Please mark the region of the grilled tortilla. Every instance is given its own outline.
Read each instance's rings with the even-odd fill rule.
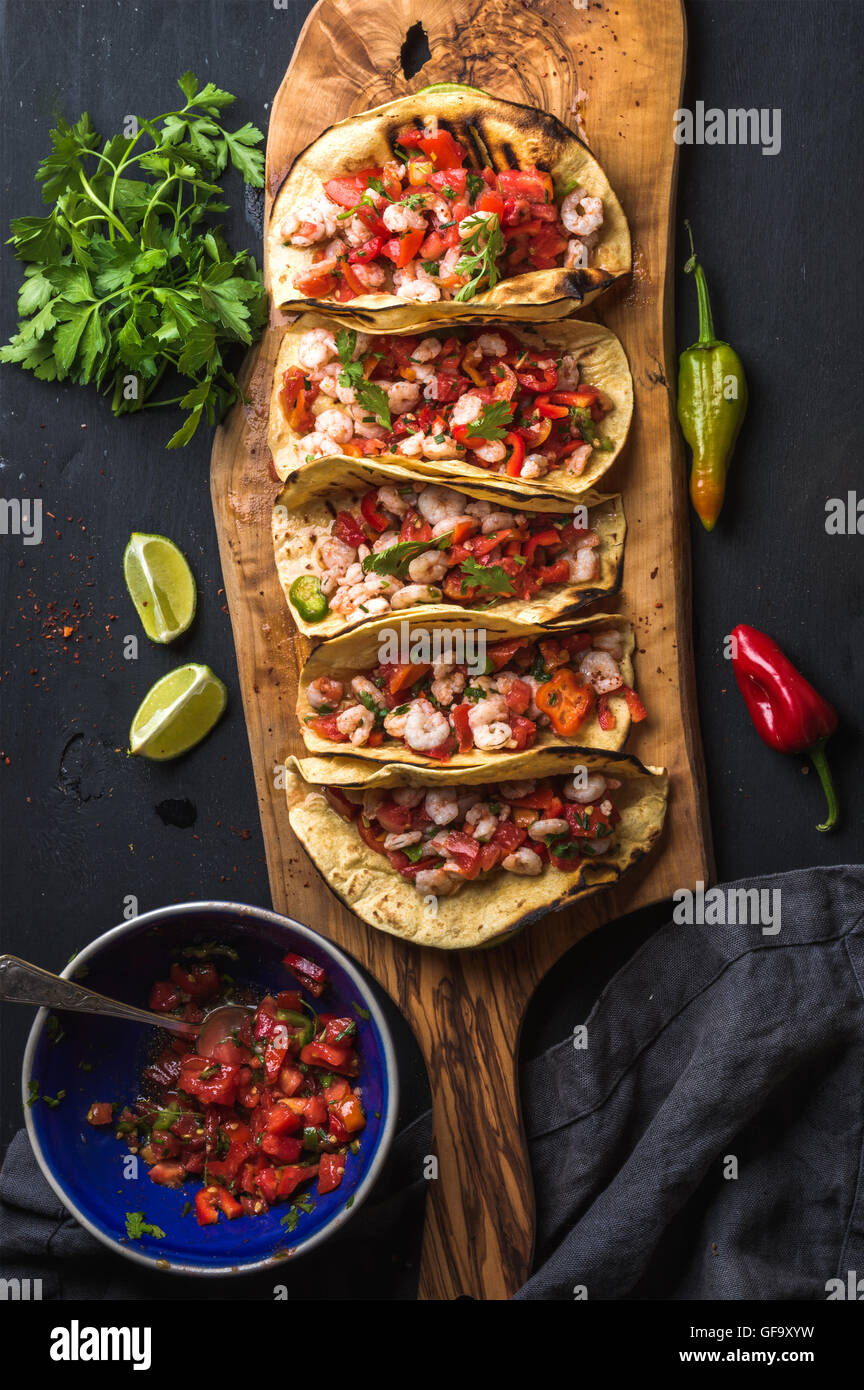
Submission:
[[[442,765],[404,745],[361,746],[335,742],[316,732],[307,722],[317,715],[309,700],[309,686],[323,676],[343,683],[347,697],[352,677],[365,674],[380,663],[383,644],[388,640],[410,650],[412,641],[449,639],[460,633],[483,634],[487,647],[514,637],[554,638],[570,633],[617,628],[624,636],[624,648],[620,666],[623,683],[632,687],[634,636],[627,618],[599,613],[550,630],[541,625],[504,620],[492,615],[480,615],[456,608],[430,606],[421,613],[391,613],[316,647],[300,672],[296,712],[305,743],[310,752],[331,755],[347,751],[368,762],[370,774],[375,763],[389,763],[425,767]],[[482,752],[476,748],[456,753],[445,763],[448,768],[473,768],[483,764],[501,778],[511,779],[519,775],[511,769],[527,754],[568,742],[549,728],[539,729],[535,745],[527,751]],[[615,727],[604,729],[599,725],[595,706],[577,731],[583,745],[598,750],[617,750],[624,747],[632,721],[626,699],[615,692],[607,698]],[[465,643],[469,659],[477,651]]]
[[[290,824],[319,873],[342,902],[369,925],[418,944],[443,949],[473,949],[500,941],[549,911],[570,905],[619,880],[624,872],[651,851],[662,833],[668,796],[668,775],[664,769],[645,767],[631,755],[602,753],[573,745],[519,753],[507,773],[510,778],[536,778],[571,773],[578,765],[620,779],[621,787],[612,794],[621,816],[613,849],[595,862],[582,861],[576,871],[564,872],[547,865],[538,877],[522,877],[501,871],[465,884],[454,897],[426,899],[380,855],[361,840],[356,828],[328,803],[320,787],[364,790],[408,785],[416,787],[475,786],[495,782],[498,765],[486,763],[465,770],[453,767],[417,769],[389,764],[372,770],[360,759],[347,757],[290,759],[287,792]]]
[[[359,610],[347,617],[333,610],[316,623],[305,620],[290,599],[291,584],[302,575],[321,573],[316,557],[322,541],[329,537],[334,516],[341,510],[356,511],[361,496],[371,487],[429,480],[408,465],[339,457],[319,460],[303,468],[278,497],[273,511],[273,538],[276,564],[282,588],[297,627],[308,637],[320,640],[336,636],[370,621]],[[588,510],[588,524],[599,536],[599,572],[595,580],[570,582],[544,588],[529,600],[496,598],[482,610],[498,618],[540,625],[567,622],[583,605],[616,592],[620,584],[626,526],[621,497],[586,493],[579,500]],[[573,505],[564,499],[538,494],[529,497],[517,495],[504,479],[489,478],[482,483],[460,484],[458,492],[473,499],[490,501],[505,510],[537,511],[572,517]],[[393,619],[406,615],[394,611]]]
[[[549,113],[501,99],[471,87],[443,84],[377,107],[333,125],[296,157],[274,201],[265,247],[271,291],[277,308],[292,310],[318,308],[349,326],[381,331],[456,321],[481,322],[490,317],[546,322],[567,316],[582,308],[631,269],[630,233],[624,213],[600,164],[574,132]],[[419,304],[388,293],[367,293],[347,302],[308,298],[293,286],[294,278],[312,264],[312,249],[283,244],[280,227],[289,211],[304,206],[329,178],[347,175],[392,161],[398,134],[411,124],[422,124],[429,115],[469,150],[468,167],[501,170],[535,166],[551,174],[557,190],[580,186],[604,202],[604,223],[587,267],[542,270],[506,278],[466,302],[449,301]]]
[[[582,382],[603,392],[614,405],[598,427],[598,433],[609,445],[602,450],[595,449],[581,475],[568,474],[563,468],[555,468],[542,479],[510,478],[470,462],[470,458],[446,460],[407,459],[395,452],[376,455],[375,460],[410,468],[418,476],[426,476],[444,483],[454,480],[485,483],[494,478],[512,488],[514,481],[524,494],[580,498],[583,493],[595,487],[614,462],[626,442],[633,411],[633,383],[624,349],[615,334],[597,324],[574,319],[558,324],[547,324],[538,329],[526,324],[510,328],[519,339],[533,349],[548,347],[556,355],[568,354],[578,357]],[[312,463],[301,456],[297,446],[301,438],[289,425],[280,399],[285,371],[300,366],[298,356],[299,342],[305,332],[317,327],[335,330],[336,324],[318,316],[305,316],[286,330],[278,353],[271,394],[268,441],[277,475],[284,481]],[[334,406],[333,400],[320,395],[313,406],[313,414]]]

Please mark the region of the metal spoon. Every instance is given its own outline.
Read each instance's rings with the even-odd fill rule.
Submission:
[[[254,1011],[251,1007],[239,1005],[221,1005],[210,1011],[200,1023],[189,1022],[146,1010],[112,999],[11,955],[0,955],[0,1001],[32,1004],[49,1008],[111,1016],[147,1024],[182,1036],[198,1039],[197,1048],[199,1054],[207,1056],[215,1045],[229,1038]]]

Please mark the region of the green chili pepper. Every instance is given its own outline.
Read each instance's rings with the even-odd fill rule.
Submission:
[[[315,1030],[313,1022],[304,1015],[298,1012],[287,1010],[278,1010],[276,1016],[278,1021],[302,1030],[300,1037],[301,1047],[312,1041]]]
[[[695,275],[699,310],[699,339],[680,355],[677,412],[683,434],[692,451],[690,490],[692,503],[706,530],[713,530],[723,505],[727,475],[735,445],[747,408],[748,392],[743,366],[737,352],[726,342],[716,338],[705,273],[697,258],[689,222],[685,222],[690,240],[691,253],[684,270]]]
[[[329,613],[329,603],[321,588],[320,580],[315,576],[305,575],[297,578],[292,584],[289,591],[289,598],[303,620],[309,622],[319,622]]]

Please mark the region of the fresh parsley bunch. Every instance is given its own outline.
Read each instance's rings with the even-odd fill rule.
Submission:
[[[73,127],[61,118],[50,136],[53,150],[40,164],[35,178],[43,184],[43,202],[53,205],[47,216],[13,219],[11,243],[27,266],[18,301],[19,330],[0,352],[0,360],[18,364],[45,381],[73,379],[111,393],[114,414],[136,411],[147,405],[178,404],[190,414],[166,447],[186,445],[205,416],[212,425],[238,396],[238,386],[222,355],[236,343],[250,344],[266,322],[266,300],[258,266],[246,252],[233,254],[210,217],[227,209],[217,182],[230,161],[249,185],[263,186],[262,132],[249,123],[231,132],[220,123],[220,113],[236,98],[208,82],[202,89],[190,71],[178,80],[186,102],[182,108],[150,119],[137,118],[131,134],[118,134],[103,143],[85,112]],[[150,399],[169,370],[192,382],[188,390],[169,401]]]

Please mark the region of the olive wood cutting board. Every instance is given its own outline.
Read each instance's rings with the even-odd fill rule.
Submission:
[[[672,116],[680,101],[686,44],[681,0],[379,0],[321,0],[306,22],[272,109],[268,142],[265,216],[294,156],[332,122],[438,81],[463,81],[516,101],[544,107],[574,127],[581,111],[588,141],[624,205],[633,233],[634,275],[595,302],[593,315],[622,338],[635,381],[635,415],[629,442],[604,482],[604,489],[623,491],[628,524],[622,596],[605,607],[629,614],[635,624],[637,684],[650,715],[632,734],[627,750],[671,773],[670,809],[660,846],[614,888],[538,922],[499,947],[459,954],[414,947],[361,923],[331,895],[293,836],[274,770],[303,744],[294,714],[297,675],[309,645],[295,631],[276,576],[271,543],[270,510],[278,488],[265,440],[272,371],[284,320],[278,315],[244,365],[247,403],[236,408],[215,436],[211,487],[275,908],[331,937],[362,963],[388,990],[411,1024],[425,1057],[434,1101],[434,1145],[438,1177],[429,1181],[420,1281],[420,1297],[504,1299],[514,1293],[531,1272],[535,1207],[518,1101],[517,1059],[521,1022],[531,994],[550,966],[580,938],[622,914],[669,897],[676,888],[711,878],[711,853],[691,654],[690,578],[685,471],[673,413],[672,232],[677,158]],[[422,24],[432,57],[408,80],[402,58],[423,36],[415,26]]]

